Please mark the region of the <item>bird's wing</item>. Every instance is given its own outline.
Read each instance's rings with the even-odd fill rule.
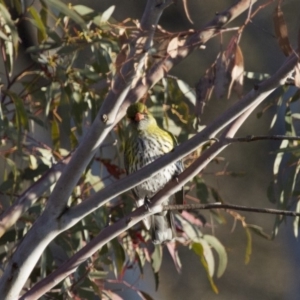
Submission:
[[[125,142],[124,153],[123,151],[124,165],[126,171],[127,176],[128,175],[129,169],[129,155],[130,143],[128,138]]]
[[[183,186],[180,190],[175,193],[175,204],[182,205],[180,204],[184,204],[184,188]],[[176,173],[175,176],[180,174],[184,169],[184,166],[182,160],[180,160],[176,162],[177,168],[179,172]],[[174,147],[179,144],[178,143],[176,137],[170,132],[166,130],[165,130],[169,135],[172,138],[173,142],[173,147]]]

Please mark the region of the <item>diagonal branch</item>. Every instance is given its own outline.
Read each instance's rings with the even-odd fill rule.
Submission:
[[[292,69],[297,62],[297,58],[294,57],[287,60],[283,66],[270,78],[259,86],[260,93],[249,103],[249,94],[253,96],[253,90],[241,100],[244,105],[234,104],[235,109],[239,109],[244,113],[239,113],[234,122],[225,130],[220,139],[209,148],[193,163],[179,175],[177,179],[170,182],[152,198],[149,205],[151,212],[144,207],[140,207],[114,224],[102,230],[101,233],[55,271],[35,285],[32,289],[25,294],[21,299],[33,300],[42,295],[59,282],[75,271],[77,267],[105,244],[146,217],[164,209],[161,204],[182,186],[206,167],[208,163],[230,144],[230,139],[237,131],[246,119],[259,103],[269,94],[266,89],[270,88],[276,82],[278,86]],[[105,197],[105,193],[109,194],[109,191],[114,191],[118,194],[141,182],[158,171],[172,161],[178,160],[183,151],[191,148],[192,144],[191,139],[171,152],[136,173],[132,174],[112,185],[104,189],[93,196],[82,205],[72,208],[62,216],[62,224],[67,224],[67,221],[73,223],[75,219],[81,218],[83,214],[90,212],[101,206],[108,201]],[[228,125],[233,116],[229,115],[235,110],[229,109],[224,115],[218,118],[219,123],[222,119],[224,123],[222,128]],[[201,144],[203,136],[200,133],[193,138]],[[109,197],[115,197],[113,196],[111,192]],[[209,134],[209,130],[206,134]]]
[[[206,24],[202,30],[184,38],[183,39],[183,45],[176,49],[177,55],[168,56],[154,64],[147,73],[146,77],[138,81],[134,89],[130,91],[125,101],[122,105],[119,113],[117,117],[116,123],[120,121],[124,116],[127,107],[132,103],[143,97],[148,90],[155,84],[164,77],[166,73],[192,53],[196,49],[207,42],[210,39],[219,33],[221,29],[249,8],[250,5],[254,5],[258,0],[240,0],[239,2],[231,6],[231,7],[216,15],[213,20]]]
[[[106,203],[110,200],[144,181],[155,174],[168,165],[184,157],[194,151],[205,142],[214,137],[219,132],[227,126],[234,120],[240,117],[239,122],[240,124],[231,130],[230,134],[224,136],[220,143],[225,146],[231,141],[226,141],[225,137],[232,137],[243,121],[267,96],[283,83],[285,79],[293,69],[297,61],[297,56],[291,56],[275,74],[263,82],[257,87],[249,92],[243,99],[236,103],[221,115],[219,116],[200,132],[184,143],[178,146],[171,152],[158,159],[140,170],[108,186],[92,196],[84,202],[68,210],[61,218],[61,226],[65,228],[72,226],[85,216]]]
[[[43,213],[38,219],[22,241],[11,258],[0,281],[0,295],[8,300],[17,298],[32,270],[45,248],[53,238],[62,231],[61,229],[60,216],[64,213],[67,208],[67,202],[72,191],[86,167],[94,155],[97,149],[108,134],[113,128],[119,108],[131,87],[133,80],[139,78],[141,72],[136,72],[135,65],[136,63],[140,68],[146,55],[145,43],[150,41],[146,38],[152,32],[145,32],[141,31],[137,38],[132,41],[132,45],[127,62],[122,67],[120,74],[116,75],[112,87],[102,105],[93,123],[73,155],[69,163],[65,168],[58,181],[48,201],[45,209]],[[164,5],[158,6],[156,0],[148,0],[142,22],[146,22],[151,28],[156,26],[160,15],[165,7]],[[149,18],[145,17],[149,14]]]

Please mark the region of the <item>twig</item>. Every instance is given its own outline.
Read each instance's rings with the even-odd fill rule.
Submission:
[[[294,211],[278,210],[279,209],[264,208],[250,207],[238,205],[230,204],[224,204],[220,202],[216,202],[218,203],[197,204],[193,204],[173,205],[167,205],[163,206],[163,210],[165,211],[170,210],[195,210],[200,209],[198,210],[219,209],[228,209],[242,211],[254,212],[259,213],[272,214],[279,215],[297,217],[295,216],[300,216],[300,213],[298,213]]]
[[[261,140],[283,140],[296,141],[300,141],[300,137],[298,136],[286,136],[282,135],[266,136],[254,136],[251,135],[244,137],[228,138],[226,139],[230,142],[249,142]]]

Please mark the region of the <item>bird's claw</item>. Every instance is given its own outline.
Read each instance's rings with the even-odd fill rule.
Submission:
[[[179,183],[179,179],[178,175],[174,175],[173,177],[173,181],[174,180],[178,183]]]
[[[152,211],[150,207],[150,199],[147,197],[145,197],[144,202],[145,209],[150,212]]]

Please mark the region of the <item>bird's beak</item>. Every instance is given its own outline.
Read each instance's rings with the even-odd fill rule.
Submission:
[[[140,113],[136,113],[134,121],[135,120],[137,122],[142,121],[140,120],[144,119],[144,114]]]

